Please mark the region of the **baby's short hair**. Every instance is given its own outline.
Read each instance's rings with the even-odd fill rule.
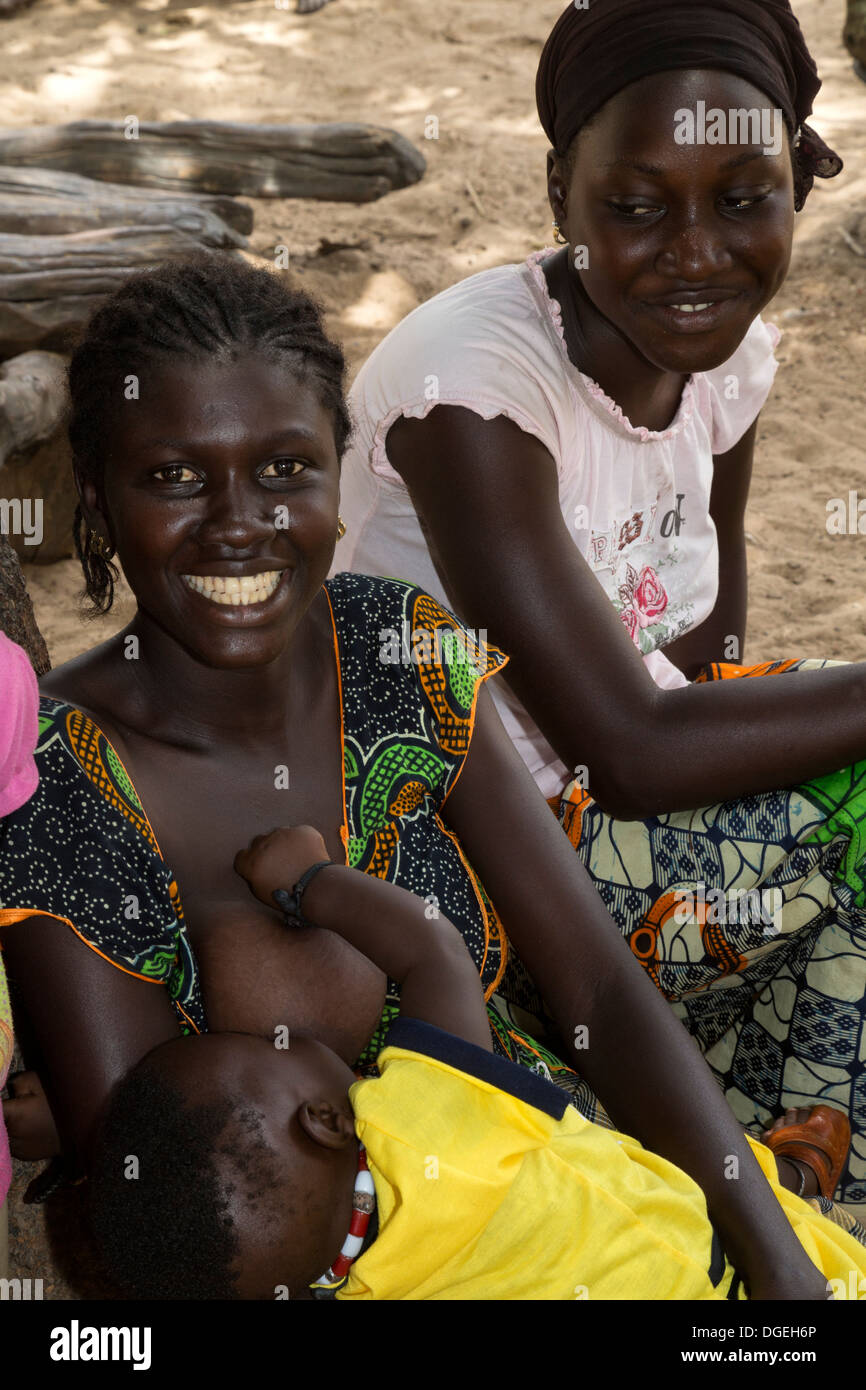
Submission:
[[[282,1184],[274,1152],[265,1139],[262,1114],[230,1095],[208,1104],[193,1105],[178,1087],[167,1080],[145,1059],[117,1086],[101,1129],[90,1179],[90,1214],[92,1228],[110,1280],[137,1298],[164,1300],[219,1300],[239,1298],[237,1269],[233,1267],[241,1252],[239,1233],[232,1210],[240,1202],[253,1212]]]

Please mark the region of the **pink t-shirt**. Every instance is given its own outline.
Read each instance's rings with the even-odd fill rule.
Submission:
[[[0,631],[0,817],[20,808],[33,794],[39,782],[33,753],[37,743],[39,697],[35,673],[24,650]],[[2,958],[0,954],[0,1090],[5,1083],[12,1055],[12,1024],[10,1004]],[[0,1206],[4,1202],[11,1179],[11,1161],[6,1130],[0,1112]]]
[[[405,484],[387,460],[386,437],[398,417],[424,418],[438,403],[463,406],[489,419],[503,414],[543,443],[556,462],[562,516],[577,548],[593,570],[660,686],[673,689],[688,682],[661,649],[706,619],[715,605],[718,587],[718,545],[709,507],[714,455],[725,453],[741,438],[763,407],[778,365],[773,353],[781,333],[757,317],[731,360],[710,372],[693,374],[687,381],[674,421],[663,432],[634,427],[598,385],[574,367],[567,355],[559,303],[550,296],[541,264],[556,248],[531,254],[526,262],[485,271],[457,284],[408,315],[371,354],[353,385],[350,401],[356,429],[343,465],[340,510],[348,531],[337,547],[332,573],[347,570],[399,578],[416,584],[453,608],[437,574]],[[571,775],[505,682],[493,682],[492,693],[506,728],[545,797],[557,795]]]

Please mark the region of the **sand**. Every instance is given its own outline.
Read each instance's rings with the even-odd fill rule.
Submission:
[[[0,124],[17,125],[136,114],[141,119],[220,118],[268,122],[361,119],[396,128],[424,149],[429,169],[421,184],[368,205],[258,200],[252,250],[265,257],[285,244],[297,281],[324,301],[331,331],[344,342],[354,372],[384,334],[410,309],[462,277],[549,244],[550,220],[543,183],[546,143],[535,116],[532,80],[542,41],[561,8],[561,0],[437,0],[339,0],[312,16],[299,16],[269,0],[203,5],[157,0],[137,5],[81,0],[38,0],[34,7],[1,24],[6,65],[16,78],[0,94]],[[762,416],[748,521],[751,598],[747,660],[787,654],[861,658],[866,647],[866,535],[828,535],[827,502],[855,491],[866,501],[863,428],[866,391],[866,265],[844,234],[866,251],[866,93],[841,42],[845,0],[797,0],[796,9],[824,80],[813,123],[847,162],[841,177],[816,187],[799,218],[791,273],[767,315],[784,330],[777,383]],[[129,620],[129,598],[109,618],[83,625],[76,613],[77,564],[69,560],[49,567],[27,566],[28,581],[54,665],[105,638]],[[438,118],[438,139],[424,138],[431,128]]]

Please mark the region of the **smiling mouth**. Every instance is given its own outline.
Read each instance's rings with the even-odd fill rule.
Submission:
[[[740,312],[739,294],[695,303],[688,302],[678,303],[647,303],[646,307],[653,316],[659,318],[669,330],[679,331],[700,330],[705,331],[714,327],[731,312]]]
[[[198,594],[212,602],[223,606],[244,607],[262,603],[271,597],[278,587],[285,571],[275,570],[254,575],[230,576],[182,575],[183,582]]]

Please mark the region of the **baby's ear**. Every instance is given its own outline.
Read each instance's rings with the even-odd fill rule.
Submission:
[[[297,1117],[302,1129],[311,1140],[322,1147],[332,1149],[340,1149],[355,1140],[355,1132],[352,1117],[335,1107],[328,1101],[323,1100],[316,1102],[303,1102],[298,1110]]]

